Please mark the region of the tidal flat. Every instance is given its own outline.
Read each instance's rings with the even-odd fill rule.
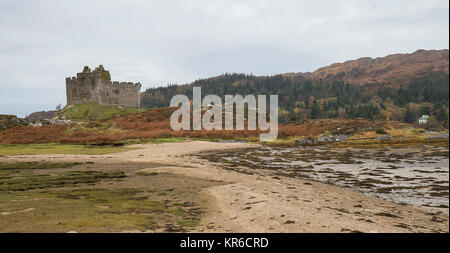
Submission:
[[[198,157],[220,164],[222,168],[248,174],[270,174],[275,179],[281,176],[311,180],[347,188],[357,192],[389,200],[397,203],[408,204],[430,208],[448,213],[449,203],[449,158],[448,147],[422,145],[413,147],[386,147],[378,149],[337,148],[324,145],[325,146],[304,146],[284,147],[262,146],[257,148],[221,151],[213,151],[199,155]]]
[[[7,232],[247,232],[419,232],[448,233],[448,214],[444,213],[447,209],[434,204],[433,210],[423,206],[406,204],[371,196],[369,192],[362,193],[363,185],[388,186],[370,179],[363,181],[363,175],[323,170],[328,176],[321,182],[312,178],[316,166],[362,166],[367,159],[384,164],[396,163],[399,159],[406,164],[411,150],[392,149],[395,154],[388,156],[386,149],[369,149],[359,153],[349,148],[341,149],[327,146],[281,148],[249,143],[219,143],[221,142],[193,141],[138,144],[131,146],[132,150],[102,155],[56,154],[22,155],[0,157],[0,232]],[[448,160],[446,149],[425,146],[425,150],[436,160],[443,157]],[[341,179],[351,176],[364,182],[359,184],[349,179],[350,186],[336,186]],[[429,191],[444,194],[449,187],[438,182],[442,186]],[[428,174],[421,172],[434,167],[425,166],[414,173]],[[410,162],[414,165],[421,164],[416,157]],[[422,162],[434,163],[429,161],[427,153]],[[296,166],[285,166],[288,161]],[[432,170],[435,175],[441,170]],[[337,183],[330,183],[333,178]]]
[[[167,232],[181,232],[188,231],[199,223],[201,217],[206,211],[204,200],[197,191],[203,187],[217,185],[221,183],[212,181],[166,173],[147,173],[138,171],[144,168],[149,169],[161,166],[156,163],[113,163],[105,164],[93,162],[0,162],[0,232],[135,232],[144,231]]]

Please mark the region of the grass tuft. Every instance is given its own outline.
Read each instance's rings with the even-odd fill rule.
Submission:
[[[132,150],[136,149],[134,148],[115,146],[111,145],[103,146],[82,145],[74,144],[66,144],[49,143],[45,144],[8,144],[0,145],[0,156],[32,155],[43,154],[63,154],[86,155],[101,155]]]

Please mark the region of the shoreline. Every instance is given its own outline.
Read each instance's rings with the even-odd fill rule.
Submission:
[[[240,148],[258,147],[258,144],[238,143],[223,143],[199,141],[186,141],[177,143],[147,144],[140,144],[129,146],[139,149],[106,155],[37,155],[0,157],[0,161],[44,161],[48,162],[65,161],[92,161],[106,165],[115,162],[159,163],[163,166],[142,169],[142,171],[161,172],[224,182],[223,184],[202,189],[201,193],[208,199],[208,210],[200,222],[191,232],[353,232],[449,232],[448,214],[434,212],[421,207],[396,203],[366,195],[343,188],[314,181],[279,176],[275,178],[267,173],[247,174],[222,169],[217,164],[195,157],[195,154],[207,151]]]

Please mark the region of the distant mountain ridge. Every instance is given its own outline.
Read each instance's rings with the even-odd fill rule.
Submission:
[[[354,60],[350,60],[343,63],[335,63],[325,67],[320,68],[311,73],[289,73],[281,74],[285,77],[304,79],[308,79],[328,81],[343,81],[360,85],[378,83],[383,83],[392,86],[398,86],[408,84],[413,78],[435,72],[449,73],[449,49],[435,50],[424,50],[422,49],[410,54],[394,54],[383,57],[379,57],[375,58],[365,57]]]
[[[400,121],[415,123],[422,114],[430,115],[434,126],[448,126],[449,91],[449,50],[419,50],[410,54],[396,54],[375,58],[362,58],[341,63],[337,63],[318,69],[311,73],[289,73],[267,76],[259,76],[235,73],[221,75],[205,79],[200,79],[188,84],[180,85],[170,85],[163,87],[150,88],[141,94],[141,106],[149,108],[161,108],[169,106],[170,100],[174,95],[183,94],[192,99],[193,86],[201,87],[203,96],[209,94],[215,94],[223,99],[226,94],[232,95],[267,94],[278,95],[279,105],[279,122],[283,123],[294,122],[299,122],[311,119],[326,118],[359,118]]]

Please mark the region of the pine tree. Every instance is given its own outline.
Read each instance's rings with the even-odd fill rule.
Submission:
[[[412,112],[409,106],[408,105],[406,112],[404,116],[404,122],[410,123],[414,123],[416,119],[416,115]]]
[[[320,117],[320,108],[316,100],[315,101],[314,99],[313,104],[311,107],[311,114],[310,118],[312,119],[316,119]]]

